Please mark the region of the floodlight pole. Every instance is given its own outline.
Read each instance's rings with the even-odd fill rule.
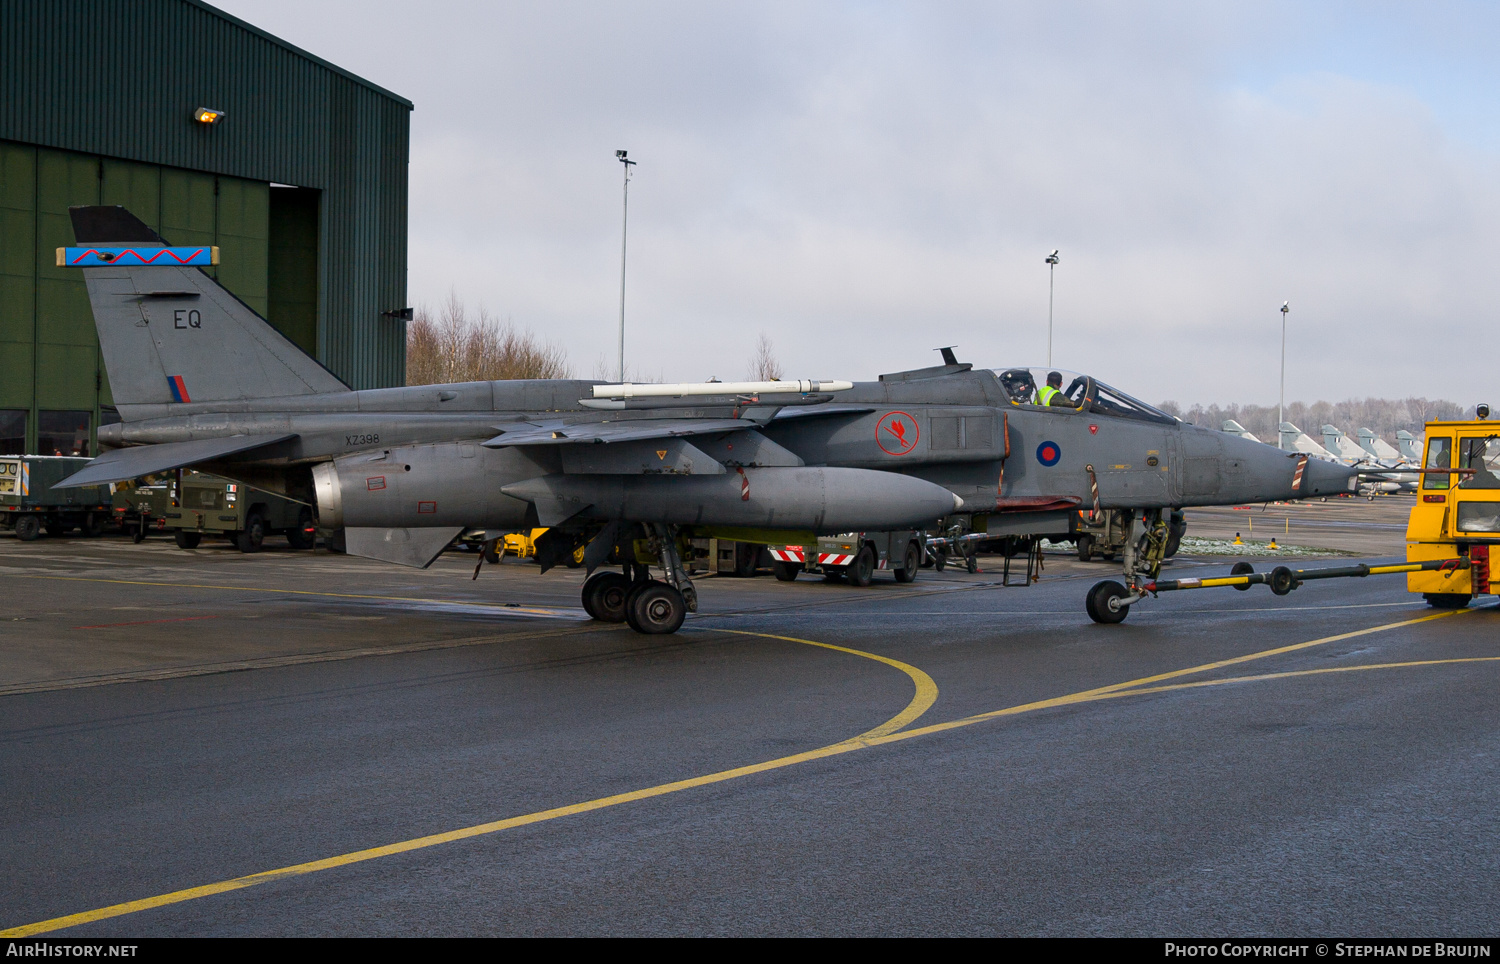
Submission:
[[[1055,285],[1055,268],[1059,262],[1058,251],[1054,250],[1045,260],[1049,267],[1049,313],[1048,336],[1047,365],[1050,370],[1052,365],[1053,329],[1053,316]]]
[[[622,164],[624,170],[623,187],[621,271],[619,321],[619,343],[618,376],[621,383],[625,382],[625,297],[626,275],[626,256],[628,233],[628,188],[631,176],[631,169],[637,162],[629,160],[625,150],[616,150],[616,157]]]
[[[1284,302],[1280,310],[1283,322],[1282,333],[1280,390],[1278,402],[1278,419],[1277,424],[1278,448],[1283,448],[1281,426],[1284,422],[1285,357],[1287,316],[1289,312],[1289,302]]]

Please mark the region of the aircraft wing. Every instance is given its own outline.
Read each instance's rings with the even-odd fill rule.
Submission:
[[[674,419],[642,419],[573,423],[528,423],[522,427],[504,429],[501,434],[481,444],[488,448],[499,448],[526,445],[570,445],[582,443],[610,443],[673,438],[757,428],[756,423],[730,418],[678,418]]]
[[[129,480],[146,475],[187,466],[234,454],[239,454],[296,438],[296,433],[268,435],[244,435],[130,447],[108,451],[93,460],[81,470],[53,487],[76,487]]]

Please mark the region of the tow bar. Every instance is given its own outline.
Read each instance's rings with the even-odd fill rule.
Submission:
[[[1138,588],[1153,595],[1161,592],[1204,588],[1231,587],[1245,592],[1253,585],[1266,584],[1275,595],[1286,595],[1300,586],[1303,582],[1320,579],[1340,578],[1425,571],[1456,571],[1469,569],[1472,565],[1467,557],[1444,560],[1431,560],[1422,562],[1371,566],[1362,564],[1320,569],[1291,569],[1285,566],[1279,566],[1267,573],[1255,573],[1250,563],[1238,562],[1227,577],[1193,578],[1148,582]]]

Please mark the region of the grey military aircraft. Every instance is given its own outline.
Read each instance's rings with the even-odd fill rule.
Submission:
[[[505,532],[535,525],[550,527],[537,546],[544,569],[585,548],[584,608],[597,619],[628,622],[641,633],[674,632],[698,601],[679,554],[683,538],[701,534],[779,543],[840,532],[921,528],[960,511],[993,537],[1069,537],[1080,514],[1119,513],[1127,530],[1123,583],[1102,581],[1089,592],[1086,609],[1098,622],[1120,622],[1161,568],[1173,507],[1312,497],[1350,489],[1350,470],[1187,424],[1090,377],[1035,369],[977,370],[943,349],[944,364],[881,376],[877,381],[612,385],[580,380],[498,381],[353,391],[199,269],[216,251],[172,247],[122,207],[90,206],[70,211],[79,247],[58,250],[59,261],[84,273],[120,422],[99,429],[104,452],[68,482],[94,485],[192,465],[312,505],[320,526],[342,530],[349,553],[424,568],[466,527]],[[915,572],[923,551],[914,540],[897,567]]]

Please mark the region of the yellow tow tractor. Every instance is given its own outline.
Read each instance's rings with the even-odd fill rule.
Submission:
[[[1417,503],[1411,511],[1406,535],[1408,563],[1464,557],[1470,563],[1466,570],[1456,568],[1409,572],[1408,591],[1422,593],[1427,602],[1436,608],[1464,609],[1475,596],[1500,591],[1491,580],[1490,553],[1492,545],[1500,544],[1500,448],[1500,423],[1490,422],[1488,405],[1479,405],[1475,421],[1434,421],[1426,424],[1426,449]]]

